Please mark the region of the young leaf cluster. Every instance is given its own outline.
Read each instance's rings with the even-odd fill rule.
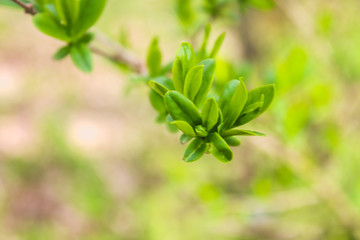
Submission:
[[[241,144],[236,136],[264,136],[264,134],[255,131],[243,130],[237,128],[251,121],[260,115],[268,108],[274,97],[274,85],[267,85],[248,91],[242,80],[232,80],[228,82],[220,96],[213,96],[209,95],[215,76],[216,61],[215,57],[220,47],[225,35],[220,35],[211,51],[206,50],[211,27],[207,26],[203,43],[196,53],[191,44],[186,42],[182,43],[176,54],[172,67],[172,79],[166,76],[157,76],[156,72],[161,68],[161,54],[156,39],[150,46],[147,59],[149,71],[153,77],[149,82],[151,89],[150,98],[153,106],[159,113],[159,120],[171,125],[182,132],[179,142],[184,143],[191,141],[187,147],[183,157],[186,162],[192,162],[198,160],[206,153],[211,153],[218,161],[229,162],[234,157],[230,146],[237,146]]]
[[[90,72],[93,66],[92,55],[88,45],[93,38],[92,34],[88,33],[88,29],[96,23],[104,8],[107,0],[37,0],[35,6],[38,12],[33,18],[33,22],[37,29],[45,34],[62,41],[66,42],[66,46],[59,49],[54,55],[54,59],[59,60],[69,55],[70,55],[73,62],[79,69],[85,72]]]

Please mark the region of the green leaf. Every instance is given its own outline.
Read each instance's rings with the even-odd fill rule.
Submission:
[[[240,140],[233,136],[229,136],[231,137],[225,137],[224,139],[229,146],[237,146],[241,145],[241,144]]]
[[[213,81],[215,75],[216,61],[215,59],[206,59],[202,61],[198,64],[204,66],[203,72],[203,76],[201,86],[196,96],[194,101],[197,106],[201,106],[201,105],[206,98],[211,88]]]
[[[263,100],[263,105],[259,108],[258,108],[251,112],[246,113],[242,113],[236,121],[233,127],[242,125],[254,119],[263,113],[270,105],[273,100],[274,96],[274,90],[275,92],[274,85],[272,84],[270,85],[266,85],[252,90],[248,92],[248,98],[244,108],[245,109],[249,106],[262,100]]]
[[[196,135],[193,129],[187,122],[183,121],[175,121],[171,122],[172,125],[176,127],[180,130],[187,136],[191,137],[195,137]]]
[[[195,127],[195,131],[197,136],[201,137],[205,137],[208,136],[208,133],[204,127],[200,125],[199,125]]]
[[[205,126],[208,131],[210,131],[216,124],[218,120],[219,116],[219,108],[215,99],[214,98],[211,98],[207,99],[203,107],[201,114],[203,126]]]
[[[69,30],[77,20],[78,10],[78,1],[74,0],[55,0],[55,4],[56,10],[60,19],[62,24],[66,26]]]
[[[164,97],[164,95],[170,90],[167,88],[163,85],[159,83],[152,80],[150,81],[149,82],[149,86],[156,92],[161,96]]]
[[[154,38],[149,47],[147,57],[147,66],[149,70],[149,73],[151,77],[158,76],[161,71],[161,65],[162,55],[158,45],[158,38]]]
[[[75,44],[77,45],[72,45],[70,52],[73,63],[81,70],[88,73],[89,72],[91,72],[93,67],[92,56],[91,50],[89,49],[87,45],[83,44]]]
[[[213,48],[209,56],[209,58],[215,58],[223,42],[226,35],[226,33],[222,33],[216,40]]]
[[[209,24],[207,24],[205,28],[204,35],[203,43],[202,44],[200,49],[198,53],[198,60],[200,61],[206,57],[206,50],[211,30],[211,25]]]
[[[186,76],[184,84],[184,93],[185,97],[186,97],[193,101],[200,88],[202,81],[203,76],[203,72],[204,66],[202,65],[197,65],[190,69],[190,70]]]
[[[175,88],[178,91],[182,93],[183,91],[184,84],[185,78],[189,70],[195,65],[196,61],[196,57],[192,46],[190,43],[185,42],[181,44],[181,45],[177,51],[177,52],[174,63],[173,70],[173,75]]]
[[[182,76],[182,64],[180,59],[179,58],[175,58],[175,59],[172,66],[172,73],[173,83],[176,91],[180,92],[181,94],[183,91],[183,84],[184,82]]]
[[[151,89],[150,94],[149,92],[150,101],[154,109],[162,115],[166,114],[167,112],[167,110],[166,110],[163,97],[158,94],[158,93]]]
[[[193,137],[187,136],[184,134],[183,133],[180,137],[180,143],[183,144],[184,144],[190,141]]]
[[[79,21],[77,21],[73,28],[73,34],[76,34],[77,36],[81,35],[85,32],[92,26],[93,26],[101,15],[102,12],[106,4],[107,0],[78,0],[79,2],[79,8],[78,17]]]
[[[56,60],[60,60],[64,58],[70,54],[71,47],[67,45],[68,46],[65,46],[61,48],[53,55],[53,59]]]
[[[241,80],[232,80],[226,85],[224,90],[219,100],[219,105],[221,110],[223,114],[224,122],[224,128],[227,129],[231,128],[236,121],[240,114],[247,100],[247,91],[244,82]]]
[[[255,111],[263,106],[264,102],[262,98],[262,101],[257,102],[247,105],[246,104],[243,110],[242,110],[241,114],[245,114]]]
[[[195,105],[188,99],[186,97],[179,93],[175,91],[170,91],[165,95],[164,99],[165,101],[165,105],[169,113],[174,120],[178,120],[185,121],[194,127],[201,124],[201,117],[199,112]]]
[[[45,34],[63,41],[70,41],[70,37],[66,29],[59,21],[57,21],[59,20],[49,13],[45,12],[47,13],[40,13],[36,14],[33,18],[33,22],[35,26],[37,29]]]
[[[209,137],[209,139],[212,144],[210,151],[215,157],[217,159],[222,162],[228,162],[232,160],[233,154],[231,150],[225,140],[217,133],[212,133]]]
[[[158,111],[160,115],[167,115],[167,111],[165,107],[164,100],[163,96],[160,95],[152,89],[150,91],[150,100],[153,107]],[[152,79],[152,81],[156,82],[166,87],[167,89],[172,90],[174,89],[171,79],[161,76],[163,77],[157,77]]]
[[[265,136],[265,134],[259,132],[248,130],[231,129],[229,130],[223,131],[221,134],[222,137],[228,137],[237,135],[248,136]]]
[[[207,145],[202,139],[198,138],[196,138],[189,144],[185,151],[183,159],[187,162],[192,162],[197,160],[201,158],[205,153],[207,149]]]

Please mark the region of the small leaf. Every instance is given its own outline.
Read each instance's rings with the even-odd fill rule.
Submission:
[[[205,137],[208,136],[208,133],[204,127],[200,125],[199,125],[195,127],[195,131],[197,136],[201,137]]]
[[[175,58],[175,59],[172,66],[172,73],[173,83],[176,91],[180,92],[181,94],[183,91],[183,84],[184,82],[182,76],[183,76],[182,71],[182,64],[180,59],[179,58]]]
[[[183,133],[180,137],[180,143],[183,144],[184,144],[190,141],[193,137],[187,136],[184,134]]]
[[[228,137],[237,135],[250,136],[265,136],[265,134],[259,132],[248,130],[231,129],[223,132],[221,134],[222,137]]]
[[[184,82],[186,76],[188,72],[196,63],[196,57],[195,53],[191,44],[186,42],[183,42],[177,51],[175,60],[176,59],[180,60],[181,64],[182,82]]]
[[[210,142],[211,140],[212,146],[210,150],[210,151],[215,157],[217,159],[220,161],[225,163],[231,161],[233,156],[233,154],[231,150],[225,140],[217,133],[212,133],[209,137]]]
[[[53,59],[56,60],[61,60],[66,57],[66,56],[70,54],[70,51],[71,47],[69,46],[65,46],[61,48],[53,55]]]
[[[251,105],[262,100],[263,101],[263,105],[259,108],[254,110],[254,111],[243,114],[243,112],[236,121],[233,127],[242,125],[254,119],[263,113],[270,105],[273,100],[274,96],[274,85],[272,84],[270,85],[265,85],[265,86],[254,89],[248,92],[248,98],[244,108],[245,109],[250,105]]]
[[[227,129],[231,128],[240,115],[241,112],[247,100],[247,91],[244,82],[241,80],[232,80],[226,85],[224,90],[219,100],[219,105],[224,117],[224,128]]]
[[[186,76],[184,84],[184,93],[185,97],[186,97],[193,101],[200,88],[202,82],[203,74],[203,70],[204,66],[202,65],[200,65],[192,67]]]
[[[171,122],[172,125],[176,127],[180,130],[187,136],[191,137],[195,137],[196,135],[193,129],[187,122],[183,121],[175,121]]]
[[[237,146],[241,145],[241,144],[240,140],[233,136],[228,137],[224,138],[224,139],[229,146]]]
[[[159,75],[159,74],[161,70],[161,65],[162,55],[158,45],[158,38],[154,38],[149,47],[147,57],[147,68],[148,66],[150,76],[153,77]]]
[[[245,106],[241,113],[241,114],[245,114],[255,111],[263,106],[264,102],[262,101],[258,101],[260,102],[256,102]]]
[[[211,25],[209,24],[207,24],[205,28],[204,35],[204,39],[198,54],[198,60],[200,61],[206,57],[206,51],[207,45],[211,30]]]
[[[87,45],[83,44],[75,44],[77,45],[72,45],[70,52],[73,63],[81,70],[88,73],[92,71],[93,64],[92,59],[92,54],[90,50]]]
[[[198,138],[196,138],[189,144],[185,151],[183,159],[187,162],[192,162],[197,160],[201,158],[205,153],[207,149],[207,145],[202,139]]]
[[[223,42],[226,35],[226,33],[222,33],[216,40],[213,48],[209,56],[209,58],[215,58]]]
[[[210,131],[216,124],[218,120],[219,116],[219,109],[216,101],[214,98],[211,98],[207,99],[202,110],[201,114],[203,126],[205,126],[208,131]]]
[[[52,15],[51,14],[46,12],[47,13],[40,13],[36,14],[33,18],[33,22],[35,26],[37,29],[45,34],[60,40],[65,41],[70,41],[70,37],[66,29],[63,25],[61,25],[57,18],[56,18]]]
[[[201,125],[201,117],[199,112],[195,105],[188,99],[184,96],[181,94],[175,91],[169,91],[165,96],[164,98],[166,107],[171,116],[174,120],[180,120],[185,121],[194,127],[198,125]]]
[[[164,97],[164,95],[170,90],[167,88],[163,85],[159,83],[152,80],[150,81],[149,82],[149,86],[156,92],[161,96]]]
[[[201,105],[206,98],[211,88],[215,74],[216,63],[215,59],[206,59],[202,61],[198,64],[204,66],[203,72],[203,76],[201,86],[196,96],[194,101],[197,106],[201,106]]]

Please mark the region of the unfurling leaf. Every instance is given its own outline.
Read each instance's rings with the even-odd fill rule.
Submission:
[[[172,125],[176,127],[181,131],[187,136],[191,137],[195,137],[196,135],[192,127],[193,126],[190,126],[187,122],[183,121],[175,121],[171,122]]]

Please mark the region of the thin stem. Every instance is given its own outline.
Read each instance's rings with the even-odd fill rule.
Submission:
[[[21,2],[20,0],[12,0],[14,3],[18,5],[24,9],[26,14],[29,14],[33,16],[37,14],[37,12],[33,6],[33,4],[29,4]]]

